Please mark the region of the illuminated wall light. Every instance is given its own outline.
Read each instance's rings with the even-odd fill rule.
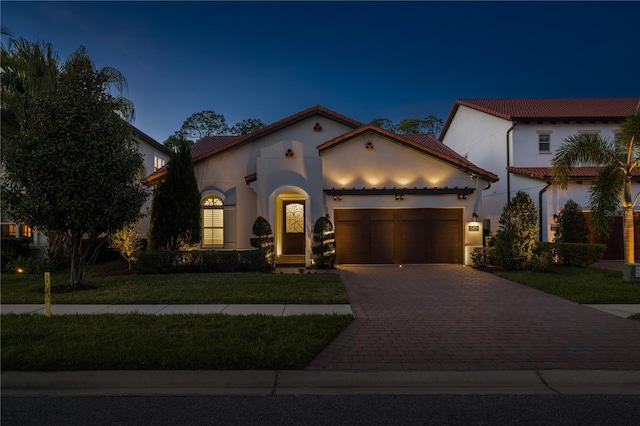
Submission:
[[[366,178],[367,183],[368,183],[373,186],[375,186],[381,182],[381,181],[379,178],[375,177],[370,177]]]

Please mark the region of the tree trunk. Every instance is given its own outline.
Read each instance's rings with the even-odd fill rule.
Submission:
[[[85,260],[82,251],[82,232],[72,231],[71,234],[71,260],[70,283],[71,286],[76,286],[81,284],[84,278],[85,270]]]
[[[623,234],[625,263],[629,264],[633,264],[635,262],[634,247],[634,212],[633,207],[624,207],[623,224]]]

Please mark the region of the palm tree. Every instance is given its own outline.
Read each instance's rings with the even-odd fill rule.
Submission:
[[[626,119],[620,126],[620,132],[616,140],[612,141],[597,134],[580,134],[565,138],[564,142],[552,159],[553,179],[562,189],[566,189],[572,169],[578,165],[600,166],[599,170],[589,191],[590,196],[589,205],[591,209],[593,225],[599,235],[608,235],[618,208],[622,205],[623,213],[624,264],[634,264],[634,209],[640,194],[632,194],[632,178],[636,169],[640,164],[640,144],[636,144],[640,135],[640,102],[634,114]]]
[[[30,107],[34,99],[43,94],[52,92],[55,88],[60,70],[60,62],[50,43],[33,43],[21,38],[19,39],[10,39],[8,48],[2,46],[1,57],[1,74],[0,83],[2,92],[2,118],[3,136],[7,136],[12,132],[17,132],[28,118]]]

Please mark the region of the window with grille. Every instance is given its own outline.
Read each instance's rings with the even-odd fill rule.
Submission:
[[[202,206],[202,243],[203,247],[222,247],[224,243],[224,225],[223,202],[219,197],[211,196],[204,199]]]
[[[540,134],[538,135],[539,151],[541,153],[549,153],[550,151],[550,135],[548,134]]]

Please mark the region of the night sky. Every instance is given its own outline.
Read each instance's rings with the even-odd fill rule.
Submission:
[[[161,142],[178,129],[188,115],[208,108],[226,116],[228,126],[246,118],[258,118],[269,124],[318,103],[364,123],[381,116],[397,122],[405,118],[424,118],[432,113],[445,119],[456,98],[596,97],[640,96],[640,2],[216,2],[1,2],[1,23],[16,37],[50,42],[62,60],[82,44],[97,67],[112,66],[123,72],[129,83],[126,95],[136,105],[136,127]]]

